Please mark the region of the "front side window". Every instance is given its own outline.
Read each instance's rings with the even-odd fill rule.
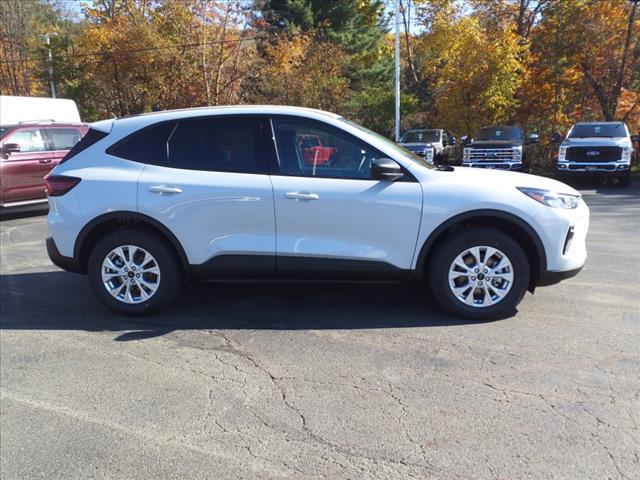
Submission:
[[[243,173],[261,173],[265,172],[261,124],[260,119],[249,117],[222,117],[183,120],[179,121],[175,129],[171,134],[168,143],[168,154],[169,166],[174,168],[209,171]]]
[[[34,152],[45,151],[45,143],[41,132],[39,128],[25,128],[17,131],[6,140],[5,139],[4,144],[14,143],[20,145],[20,152]]]
[[[70,150],[80,140],[80,136],[75,128],[45,128],[50,140],[52,150]]]
[[[371,167],[372,161],[381,156],[378,152],[349,135],[338,130],[315,122],[291,118],[274,118],[272,122],[275,135],[280,170],[283,175],[334,178],[359,179],[369,179],[371,175]]]

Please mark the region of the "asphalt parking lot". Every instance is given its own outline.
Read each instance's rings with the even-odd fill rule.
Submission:
[[[2,479],[270,479],[274,478],[307,479],[629,479],[640,477],[640,184],[629,189],[603,188],[582,190],[592,210],[588,265],[578,277],[526,296],[516,317],[496,322],[470,323],[446,316],[416,286],[201,285],[188,292],[168,313],[151,318],[132,320],[113,316],[94,300],[85,277],[63,272],[49,262],[44,248],[45,216],[8,218],[1,222],[0,439],[0,475]]]

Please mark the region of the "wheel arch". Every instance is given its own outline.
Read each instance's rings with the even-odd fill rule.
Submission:
[[[489,227],[497,229],[513,237],[523,248],[530,264],[531,275],[529,290],[533,291],[538,282],[541,272],[546,271],[547,265],[546,253],[541,239],[536,231],[529,223],[513,214],[499,210],[487,209],[480,209],[461,213],[450,218],[438,226],[427,238],[420,249],[416,263],[416,267],[419,272],[427,271],[431,253],[450,235],[460,228],[471,227]]]
[[[122,228],[129,227],[139,228],[159,234],[173,249],[178,260],[186,275],[190,275],[190,265],[184,249],[174,234],[160,222],[147,215],[136,212],[126,211],[118,211],[104,214],[95,218],[85,225],[78,235],[74,247],[74,255],[83,273],[87,273],[87,267],[92,245],[95,245],[102,236]]]

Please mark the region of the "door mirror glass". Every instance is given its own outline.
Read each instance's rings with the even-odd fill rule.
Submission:
[[[471,140],[469,136],[468,135],[464,135],[460,137],[460,140],[461,144],[465,146],[471,143]]]
[[[7,143],[2,146],[1,152],[3,156],[8,157],[11,153],[20,152],[20,145],[16,143]]]
[[[372,161],[371,173],[372,179],[391,181],[395,181],[401,179],[404,175],[399,164],[393,160],[388,158],[378,158]]]

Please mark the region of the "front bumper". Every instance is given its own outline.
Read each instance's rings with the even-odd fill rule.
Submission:
[[[623,177],[629,174],[630,170],[630,165],[625,163],[613,162],[606,163],[588,162],[557,162],[555,168],[557,173],[564,176],[595,176],[600,177],[604,176],[611,177]]]
[[[82,268],[79,262],[75,258],[63,256],[59,251],[52,237],[48,237],[46,240],[46,246],[47,252],[53,264],[62,269],[74,273],[85,273]]]
[[[521,172],[526,170],[522,162],[463,162],[461,166],[466,167],[492,169],[512,171],[517,171]]]
[[[547,271],[541,272],[537,282],[537,286],[548,286],[556,284],[566,279],[572,278],[580,273],[584,266],[584,265],[570,270],[558,271]]]

